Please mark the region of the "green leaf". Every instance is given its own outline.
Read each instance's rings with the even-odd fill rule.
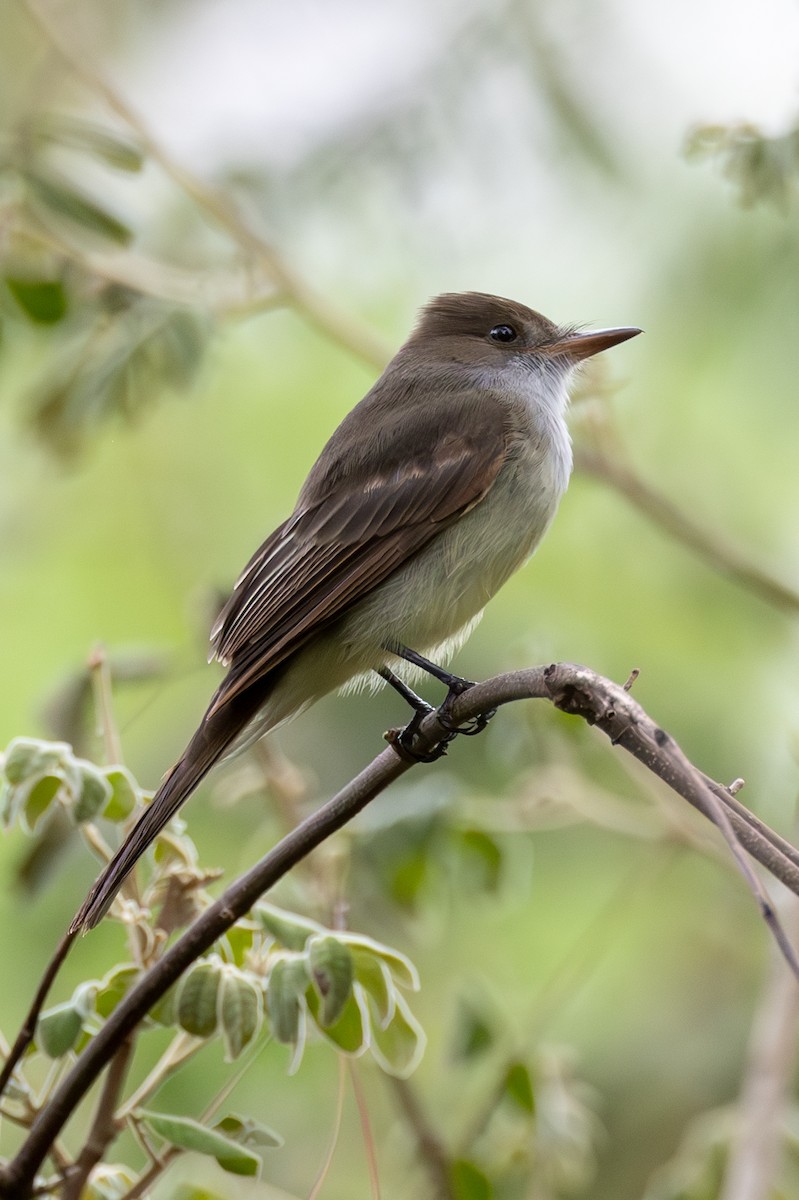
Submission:
[[[210,1191],[203,1186],[198,1186],[197,1184],[184,1182],[180,1184],[174,1189],[170,1195],[170,1200],[225,1200],[218,1194]]]
[[[67,311],[67,297],[63,283],[59,280],[33,279],[7,276],[5,282],[10,292],[20,309],[36,324],[51,325],[63,319]]]
[[[308,989],[309,979],[307,962],[304,956],[294,955],[276,959],[272,966],[267,987],[267,1005],[272,1033],[276,1040],[282,1043],[297,1044],[300,1032],[302,1007],[301,999]]]
[[[237,1175],[253,1176],[258,1174],[262,1162],[261,1157],[232,1139],[189,1118],[141,1110],[137,1115],[150,1129],[169,1144],[214,1158],[224,1170]]]
[[[178,988],[176,1011],[178,1024],[187,1032],[199,1038],[210,1038],[217,1029],[217,1001],[222,975],[221,964],[207,961],[198,962],[187,972]]]
[[[56,113],[46,113],[36,122],[33,132],[40,140],[79,150],[84,150],[103,160],[116,169],[133,173],[140,171],[145,160],[140,146],[128,136],[82,118]]]
[[[243,1145],[251,1147],[261,1147],[276,1148],[285,1144],[282,1136],[272,1129],[250,1118],[242,1118],[235,1114],[228,1114],[215,1124],[214,1128]]]
[[[494,1191],[487,1176],[470,1160],[460,1159],[452,1163],[450,1170],[453,1196],[458,1200],[491,1200]]]
[[[325,1027],[333,1025],[340,1017],[351,994],[354,975],[353,957],[348,947],[332,935],[322,935],[310,939],[308,946],[309,963],[313,982],[322,1002],[319,1014],[320,1023]]]
[[[71,747],[67,743],[46,741],[20,737],[15,739],[10,743],[4,756],[3,769],[9,783],[16,785],[35,775],[48,773],[60,766],[64,757],[72,755]]]
[[[90,1177],[85,1189],[81,1193],[81,1200],[121,1200],[130,1191],[136,1180],[135,1174],[126,1166],[122,1164],[112,1164],[98,1163],[92,1170]]]
[[[253,914],[268,933],[282,946],[289,950],[299,951],[303,950],[309,937],[327,932],[322,926],[310,920],[285,911],[265,902],[259,902],[253,910]]]
[[[364,997],[353,990],[350,994],[342,1012],[337,1021],[329,1025],[323,1025],[320,1019],[320,1001],[315,991],[309,991],[307,998],[309,1011],[323,1035],[338,1048],[350,1055],[359,1055],[370,1045],[370,1023],[368,1017],[368,1010]]]
[[[476,829],[462,831],[461,840],[466,857],[471,860],[480,876],[479,885],[485,890],[496,890],[500,881],[503,858],[502,852],[497,842],[484,831]]]
[[[53,1059],[61,1057],[74,1047],[81,1033],[84,1016],[81,1006],[75,1003],[74,997],[69,1001],[58,1005],[42,1013],[36,1026],[36,1043],[43,1052]]]
[[[38,824],[48,811],[51,804],[63,786],[65,781],[60,774],[49,774],[43,776],[31,786],[27,793],[22,811],[22,826],[28,832],[34,832]]]
[[[505,1093],[515,1104],[526,1112],[531,1114],[535,1113],[535,1099],[530,1072],[526,1065],[521,1062],[516,1062],[510,1066],[505,1077],[504,1086]]]
[[[112,796],[112,788],[102,771],[90,763],[82,760],[77,760],[80,773],[80,789],[71,810],[72,819],[78,824],[93,820],[102,810]]]
[[[140,969],[133,965],[122,965],[110,972],[101,982],[94,999],[94,1007],[98,1015],[105,1019],[109,1016],[140,976]]]
[[[163,1026],[168,1027],[177,1025],[177,995],[180,984],[176,984],[169,989],[152,1007],[147,1014],[150,1019]]]
[[[343,942],[355,953],[362,951],[373,955],[384,962],[389,970],[393,979],[400,985],[418,992],[420,985],[419,974],[413,962],[404,954],[372,939],[363,935],[346,933],[338,935]]]
[[[252,1039],[259,1029],[263,1013],[263,992],[243,972],[234,967],[226,965],[222,972],[221,985],[218,1001],[218,1021],[224,1044],[228,1061],[235,1059]]]
[[[69,181],[56,175],[29,169],[24,175],[32,196],[44,209],[81,227],[101,238],[113,241],[126,246],[132,239],[133,233],[125,224],[102,208],[92,199],[85,195]]]
[[[372,1028],[372,1053],[379,1066],[388,1074],[397,1077],[404,1078],[413,1073],[422,1058],[426,1045],[426,1036],[421,1026],[411,1012],[402,996],[396,995],[396,1010],[390,1023],[384,1028]]]
[[[107,819],[114,822],[120,822],[126,820],[134,810],[140,798],[140,793],[137,783],[129,771],[123,766],[114,766],[104,769],[103,773],[111,789],[111,793],[102,815]]]
[[[495,1031],[484,1015],[470,1000],[461,999],[455,1024],[453,1053],[457,1059],[467,1060],[485,1052],[492,1047],[496,1039]]]
[[[392,1018],[395,1010],[395,988],[387,964],[363,949],[355,949],[353,955],[355,980],[361,985],[368,996],[370,1003],[374,1008],[380,1026],[385,1028]]]

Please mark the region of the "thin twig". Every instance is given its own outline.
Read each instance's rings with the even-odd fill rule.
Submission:
[[[782,968],[779,955],[772,953],[764,989],[753,1024],[734,1132],[720,1200],[766,1200],[778,1192],[777,1178],[785,1131],[785,1116],[791,1101],[791,1089],[796,1060],[797,1025],[799,1021],[799,991]],[[789,897],[790,908],[785,909],[786,923],[794,935],[799,935],[799,905]]]
[[[114,1113],[128,1068],[133,1046],[132,1034],[122,1041],[113,1058],[98,1102],[94,1120],[82,1150],[66,1179],[61,1200],[78,1200],[92,1170],[102,1159],[109,1145],[118,1135],[121,1126]]]
[[[799,615],[799,592],[778,580],[749,561],[745,555],[717,532],[710,532],[699,525],[667,497],[648,484],[624,460],[621,454],[589,449],[578,445],[575,450],[575,468],[580,472],[612,487],[629,501],[633,507],[669,535],[693,551],[716,571],[754,594],[771,606],[794,617]]]
[[[90,65],[86,49],[74,47],[63,30],[57,28],[45,6],[35,0],[24,0],[27,11],[50,46],[88,90],[101,98],[111,111],[121,118],[135,134],[142,149],[205,215],[226,231],[236,244],[262,268],[273,282],[278,296],[329,337],[374,366],[382,368],[391,356],[388,348],[370,328],[354,319],[320,295],[286,263],[274,248],[250,226],[223,194],[199,179],[176,162],[152,134],[142,118],[97,69]]]
[[[367,804],[410,769],[412,764],[399,758],[391,748],[384,751],[339,793],[282,839],[258,864],[231,885],[222,897],[197,918],[192,926],[129,991],[82,1054],[38,1116],[16,1158],[0,1172],[0,1195],[7,1200],[28,1200],[31,1183],[49,1147],[91,1085],[116,1052],[121,1039],[128,1036],[153,1005],[193,962],[253,906],[257,899],[321,843],[353,819]],[[712,790],[703,774],[690,764],[672,738],[658,727],[624,688],[576,664],[563,663],[512,672],[476,685],[452,704],[451,721],[458,726],[507,702],[531,698],[542,698],[598,727],[616,745],[631,753],[715,824],[721,819],[734,834],[734,840],[799,896],[799,869],[794,860],[796,851],[775,834],[766,837],[759,823],[718,783]],[[418,747],[421,754],[436,745],[447,733],[434,712],[420,726]],[[773,911],[764,909],[771,930],[783,949],[789,948]]]
[[[97,646],[89,657],[88,667],[92,681],[97,719],[104,748],[105,761],[107,765],[121,764],[123,760],[121,742],[113,711],[111,677],[107,654],[102,646]]]
[[[13,1046],[8,1053],[0,1075],[0,1097],[4,1094],[15,1068],[33,1039],[38,1018],[53,982],[76,936],[67,932],[61,940],[47,966]]]
[[[426,1169],[434,1190],[435,1200],[456,1200],[451,1171],[451,1159],[444,1144],[425,1113],[415,1089],[409,1080],[392,1076],[386,1079],[415,1140],[418,1157]]]

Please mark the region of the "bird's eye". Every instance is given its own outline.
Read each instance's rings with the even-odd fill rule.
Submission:
[[[508,324],[500,324],[490,329],[489,337],[494,341],[502,343],[509,343],[517,339],[517,333],[514,327]]]

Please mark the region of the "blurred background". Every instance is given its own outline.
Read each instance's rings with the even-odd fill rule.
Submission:
[[[646,335],[605,357],[581,384],[571,413],[578,468],[555,524],[535,559],[495,600],[455,667],[471,678],[565,658],[621,681],[640,667],[634,695],[704,771],[725,783],[744,777],[743,801],[790,838],[799,776],[796,345],[799,275],[797,220],[799,13],[787,0],[677,0],[671,5],[563,0],[335,0],[3,1],[0,59],[0,323],[0,627],[3,631],[0,746],[20,735],[63,737],[97,756],[83,670],[93,646],[104,644],[111,659],[125,763],[150,787],[178,755],[218,677],[205,661],[210,618],[249,554],[287,513],[320,446],[407,334],[419,306],[439,291],[475,289],[515,297],[562,323],[642,326]],[[410,1086],[449,1155],[465,1161],[458,1196],[698,1199],[722,1196],[728,1112],[747,1082],[750,1032],[767,984],[768,939],[754,903],[711,830],[582,724],[533,703],[502,711],[483,737],[458,743],[444,762],[412,772],[329,851],[317,876],[287,885],[281,901],[328,921],[332,894],[350,904],[350,926],[396,945],[419,965],[423,990],[412,1002],[430,1043]],[[257,1185],[234,1182],[201,1160],[183,1159],[160,1188],[202,1177],[215,1195],[308,1195],[333,1129],[338,1075],[332,1049],[315,1045],[290,1079],[286,1050],[270,1046],[235,1094],[287,1138]],[[31,839],[13,829],[0,846],[0,940],[15,983],[0,993],[0,1027],[12,1033],[49,952],[96,871],[68,832]],[[393,696],[330,698],[279,735],[294,816],[326,799],[381,749],[383,729],[403,719]],[[264,786],[251,786],[252,762],[219,773],[186,811],[202,860],[233,876],[273,843],[288,817]],[[361,1071],[384,1197],[435,1195],[415,1125],[374,1066]],[[341,1136],[321,1196],[370,1195],[362,1118],[347,1087]],[[191,1114],[199,1088],[219,1086],[226,1069],[211,1050],[170,1087],[164,1103]],[[119,930],[103,928],[79,948],[60,985],[65,992],[119,951]],[[492,1104],[507,1062],[528,1064],[536,1110]],[[790,1095],[793,1026],[779,1054],[784,1092],[773,1123],[797,1130]],[[787,1155],[765,1195],[794,1194],[796,1163]]]

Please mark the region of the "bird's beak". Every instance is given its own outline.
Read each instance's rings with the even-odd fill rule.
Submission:
[[[622,327],[609,329],[569,333],[552,343],[537,348],[537,353],[549,356],[562,355],[576,362],[583,360],[640,334],[642,330],[635,327]]]

